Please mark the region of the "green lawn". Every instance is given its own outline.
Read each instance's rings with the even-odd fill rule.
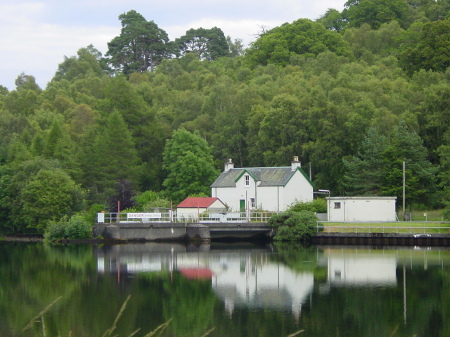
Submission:
[[[426,221],[424,222],[431,221],[436,222],[443,221],[443,210],[427,210],[425,211],[412,211],[411,214],[411,220],[414,221]],[[397,212],[398,219],[402,219],[403,215],[401,211]]]
[[[376,223],[345,223],[319,222],[319,226],[323,226],[323,231],[331,233],[374,233],[372,232],[381,233],[407,233],[450,234],[450,223],[434,222],[420,222],[413,221],[409,222]]]

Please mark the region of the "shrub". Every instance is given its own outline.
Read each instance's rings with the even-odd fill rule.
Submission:
[[[92,238],[92,226],[86,221],[84,217],[78,215],[74,215],[69,221],[65,228],[65,237],[68,239],[87,239]]]
[[[277,214],[273,216],[269,219],[269,224],[274,228],[276,233],[274,239],[278,241],[298,241],[304,243],[308,243],[315,234],[316,229],[315,225],[316,225],[317,218],[313,212],[304,210],[299,212],[294,212],[290,211]]]
[[[65,223],[67,220],[65,217],[58,222],[53,221],[48,223],[48,224],[44,232],[44,241],[48,243],[55,242],[64,238],[65,234]]]
[[[65,239],[87,239],[92,238],[92,227],[83,215],[73,215],[70,219],[64,218],[57,222],[53,222],[49,223],[44,233],[44,238],[46,242],[50,243]]]
[[[303,203],[305,202],[300,202],[291,206],[289,210],[293,212],[308,211],[319,213],[327,213],[327,202],[325,199],[319,198],[317,199],[312,200],[314,201]]]

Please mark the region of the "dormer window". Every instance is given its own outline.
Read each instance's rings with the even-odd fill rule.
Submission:
[[[245,175],[245,186],[250,186],[250,176],[249,175]]]

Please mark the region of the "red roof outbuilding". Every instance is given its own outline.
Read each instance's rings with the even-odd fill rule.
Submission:
[[[177,207],[178,208],[207,208],[211,206],[215,201],[219,200],[218,198],[214,197],[188,197],[180,203]]]

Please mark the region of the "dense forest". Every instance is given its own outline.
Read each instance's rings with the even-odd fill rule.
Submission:
[[[330,189],[332,195],[389,195],[398,197],[397,205],[402,205],[403,162],[406,169],[406,202],[409,207],[428,209],[450,207],[450,0],[348,0],[342,13],[331,8],[317,20],[300,19],[271,29],[264,28],[250,45],[244,49],[242,40],[227,38],[219,27],[189,29],[184,36],[170,41],[165,31],[133,10],[120,15],[121,33],[108,43],[108,51],[104,56],[93,46],[82,47],[75,56],[65,57],[46,88],[40,88],[31,74],[19,74],[14,91],[0,86],[0,224],[3,231],[43,230],[49,221],[80,212],[107,210],[116,211],[120,199],[122,208],[142,210],[175,204],[188,196],[209,195],[209,187],[229,157],[238,166],[286,166],[298,154],[305,172],[310,172],[316,189]]]

